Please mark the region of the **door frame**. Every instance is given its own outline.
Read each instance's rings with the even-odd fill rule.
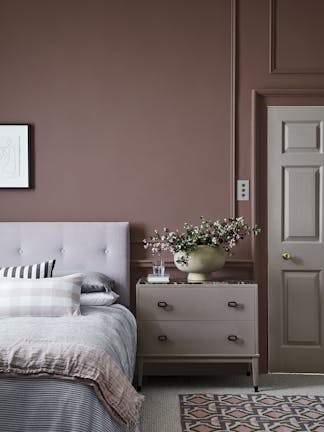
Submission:
[[[268,183],[267,156],[267,106],[324,106],[324,89],[252,89],[251,118],[251,213],[252,225],[257,223],[262,229],[261,235],[256,238],[252,236],[252,256],[254,275],[254,280],[259,284],[259,334],[260,339],[259,343],[261,356],[260,363],[260,369],[264,372],[268,372],[268,331],[269,329],[268,320],[268,223],[267,219],[268,209],[267,184]]]

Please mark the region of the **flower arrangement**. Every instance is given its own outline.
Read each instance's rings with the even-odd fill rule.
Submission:
[[[179,230],[171,231],[167,228],[163,228],[162,234],[158,230],[154,230],[154,234],[147,239],[143,240],[145,250],[150,248],[153,255],[166,251],[170,252],[174,254],[181,251],[186,253],[177,262],[186,265],[188,261],[188,253],[196,249],[201,245],[207,245],[213,247],[221,246],[228,255],[232,254],[231,250],[237,243],[248,235],[252,234],[257,235],[262,231],[257,225],[252,227],[247,224],[243,217],[225,219],[221,220],[217,220],[213,222],[201,217],[200,224],[196,226],[186,223],[184,225],[184,232],[180,232]]]

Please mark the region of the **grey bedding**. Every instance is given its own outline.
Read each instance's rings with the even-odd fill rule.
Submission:
[[[79,382],[48,378],[31,378],[1,377],[0,382],[0,432],[32,432],[36,431],[57,432],[125,432],[125,428],[112,419],[96,396],[92,388]],[[134,370],[136,350],[136,326],[134,316],[120,304],[107,307],[83,307],[81,317],[42,318],[32,317],[0,318],[0,344],[11,340],[24,339],[45,339],[63,342],[90,343],[107,352],[121,368],[130,380]]]

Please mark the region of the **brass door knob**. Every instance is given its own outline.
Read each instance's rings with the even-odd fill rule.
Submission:
[[[283,252],[282,254],[282,258],[285,260],[290,260],[292,257],[291,253],[286,251],[287,252]]]

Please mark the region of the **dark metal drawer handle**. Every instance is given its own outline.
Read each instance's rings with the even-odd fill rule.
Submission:
[[[168,306],[167,302],[163,301],[159,301],[157,304],[158,307],[162,308],[166,308]]]
[[[228,307],[230,307],[234,308],[238,307],[238,303],[235,301],[230,301],[227,303]]]
[[[158,338],[159,341],[167,341],[168,339],[169,338],[165,335],[159,335]]]
[[[238,340],[238,337],[235,335],[229,335],[227,339],[230,341],[234,342]]]

